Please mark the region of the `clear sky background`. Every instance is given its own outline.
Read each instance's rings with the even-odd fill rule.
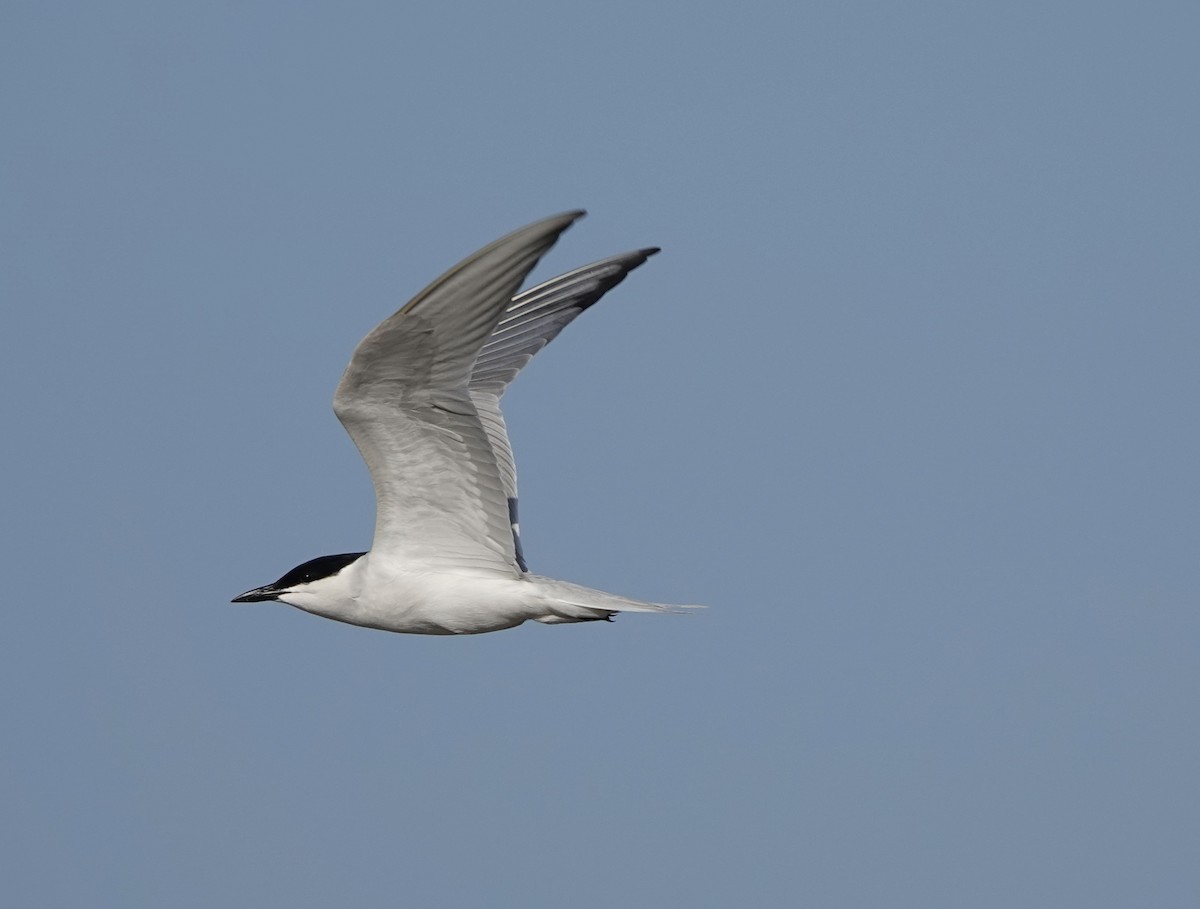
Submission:
[[[10,906],[461,906],[1190,907],[1200,904],[1200,427],[1200,120],[1199,8],[1193,3],[515,3],[6,3],[0,18],[0,143],[4,526],[0,885]],[[527,628],[460,640],[391,635],[327,622],[279,605],[230,606],[228,599],[313,556],[368,547],[374,504],[366,469],[329,409],[332,391],[358,338],[448,266],[508,230],[573,206],[591,210],[538,268],[537,279],[643,244],[665,249],[541,354],[505,398],[520,469],[524,545],[534,570],[642,598],[711,605],[698,617],[623,616],[613,624]]]

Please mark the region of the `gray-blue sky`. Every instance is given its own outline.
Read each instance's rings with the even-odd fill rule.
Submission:
[[[1196,12],[1190,4],[442,4],[113,4],[8,4],[0,31],[0,218],[5,504],[3,878],[14,905],[863,906],[950,907],[1192,905],[1200,892],[1198,521],[1197,348],[1200,344]],[[384,635],[316,619],[284,607],[231,607],[229,597],[315,555],[368,546],[373,504],[366,472],[328,407],[334,384],[360,335],[460,256],[529,220],[579,205],[592,210],[539,267],[538,278],[641,244],[666,250],[544,351],[505,399],[521,474],[523,537],[536,570],[634,596],[713,605],[698,618],[623,617],[613,625],[529,629],[455,640]]]

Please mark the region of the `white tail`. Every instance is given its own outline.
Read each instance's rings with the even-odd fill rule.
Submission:
[[[588,621],[607,619],[617,612],[680,613],[702,606],[662,604],[635,600],[563,581],[532,574],[525,577],[537,586],[548,609],[548,614],[536,620],[548,624]]]

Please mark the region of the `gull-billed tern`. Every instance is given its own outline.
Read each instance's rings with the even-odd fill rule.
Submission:
[[[358,345],[336,391],[333,408],[369,467],[377,499],[376,526],[371,551],[324,556],[301,564],[272,583],[241,594],[233,602],[279,601],[330,619],[393,632],[425,634],[471,634],[507,629],[531,620],[551,625],[609,619],[617,612],[668,612],[681,607],[638,601],[528,572],[518,534],[515,465],[498,401],[523,366],[570,322],[659,250],[647,248],[601,260],[548,281],[514,297],[523,280],[564,231],[585,213],[574,211],[545,219],[509,234],[458,263],[372,331]]]

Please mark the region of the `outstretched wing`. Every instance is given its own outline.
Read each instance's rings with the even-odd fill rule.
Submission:
[[[547,281],[516,296],[481,350],[470,378],[470,394],[492,448],[505,494],[517,561],[522,570],[528,570],[520,543],[517,507],[517,486],[515,464],[499,402],[505,390],[523,367],[569,323],[659,250],[655,248],[646,248],[606,258]]]
[[[378,504],[372,552],[384,552],[404,562],[451,570],[515,574],[518,570],[501,470],[467,385],[474,365],[526,276],[557,239],[584,212],[576,211],[549,218],[509,234],[454,266],[366,336],[356,349],[334,396],[334,410],[362,454],[371,474]]]

